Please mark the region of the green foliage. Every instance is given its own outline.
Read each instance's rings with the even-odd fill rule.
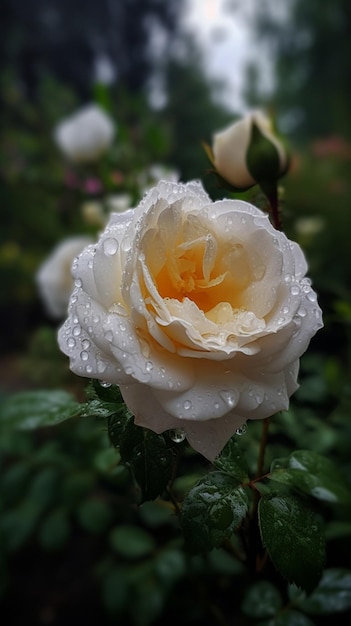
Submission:
[[[269,497],[262,497],[259,504],[259,520],[262,542],[274,564],[281,574],[290,581],[308,591],[312,590],[319,581],[325,561],[325,544],[323,532],[319,519],[311,509],[305,505],[303,501],[291,496],[280,495]]]
[[[230,476],[221,472],[213,472],[201,479],[190,491],[183,502],[182,511],[182,526],[185,542],[189,550],[195,552],[204,552],[210,550],[214,547],[218,547],[237,530],[248,512],[249,500],[247,492]]]
[[[321,579],[318,585],[311,594],[307,596],[306,593],[300,591],[293,587],[289,590],[291,600],[295,606],[309,614],[314,615],[319,615],[337,613],[345,611],[351,608],[351,570],[332,568],[324,571]]]
[[[304,450],[299,450],[291,454],[287,460],[284,468],[279,467],[271,472],[268,476],[270,479],[292,487],[325,502],[351,504],[351,494],[350,489],[344,477],[331,461],[312,451]]]
[[[70,418],[77,416],[81,410],[81,405],[75,401],[72,395],[62,390],[42,390],[36,391],[20,392],[5,399],[2,404],[0,413],[1,429],[8,429],[18,428],[27,430],[47,426],[55,425]]]

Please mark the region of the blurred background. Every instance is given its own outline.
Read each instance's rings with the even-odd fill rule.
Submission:
[[[106,221],[108,212],[126,202],[133,206],[159,177],[175,180],[201,179],[213,198],[224,195],[210,175],[201,143],[251,108],[264,108],[273,115],[279,132],[286,138],[292,152],[291,173],[282,181],[281,196],[285,232],[303,247],[324,314],[325,328],[313,341],[311,349],[302,361],[302,385],[289,413],[307,428],[303,437],[291,425],[287,442],[278,441],[279,453],[298,443],[332,457],[350,475],[349,443],[351,324],[351,14],[347,0],[245,0],[38,0],[1,0],[0,5],[0,317],[0,395],[28,389],[64,387],[83,397],[84,383],[69,373],[66,358],[57,351],[56,332],[60,320],[49,313],[38,285],[37,273],[56,245],[69,236],[95,237]],[[132,488],[127,470],[119,466],[101,424],[77,422],[34,434],[5,432],[0,444],[1,492],[0,548],[2,605],[9,624],[72,624],[84,618],[85,624],[160,625],[173,614],[185,624],[207,624],[204,609],[191,607],[184,576],[188,566],[179,547],[176,527],[164,507],[151,502],[137,511],[128,500]],[[69,160],[55,140],[56,125],[83,106],[95,103],[114,121],[115,139],[97,162],[80,164]],[[241,573],[221,555],[213,553],[200,575],[213,583],[214,594],[224,603],[230,578]],[[340,555],[350,542],[350,527],[332,537],[332,553]],[[189,462],[193,479],[200,470],[192,456]],[[180,493],[189,483],[179,484]]]

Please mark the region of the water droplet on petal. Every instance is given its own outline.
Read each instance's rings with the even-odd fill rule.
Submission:
[[[292,285],[290,289],[290,293],[295,296],[300,294],[300,289],[298,285]]]
[[[97,368],[99,373],[103,373],[106,370],[107,366],[103,361],[98,360],[97,363]]]
[[[77,326],[74,326],[72,332],[75,337],[78,337],[81,333],[81,328],[78,324]]]
[[[185,431],[181,428],[174,428],[176,429],[172,429],[169,431],[169,435],[172,441],[176,443],[181,443],[185,440],[186,436]]]
[[[236,391],[232,389],[228,390],[223,390],[219,392],[219,395],[222,399],[226,403],[228,407],[233,408],[237,403],[238,399],[238,395]]]
[[[81,279],[77,278],[79,279],[76,279],[74,283],[76,287],[80,288],[82,286],[82,282]]]
[[[85,350],[89,349],[90,345],[90,341],[88,339],[84,339],[82,342],[82,346],[83,350]]]
[[[108,330],[107,332],[106,330],[105,336],[106,340],[111,343],[113,340],[113,334],[112,330]]]
[[[91,374],[93,372],[93,368],[92,366],[88,364],[88,365],[85,366],[85,369],[88,374]]]
[[[246,423],[243,423],[241,426],[236,429],[235,434],[239,436],[245,435],[247,431],[247,427]]]
[[[74,348],[76,344],[76,342],[74,338],[73,337],[69,337],[67,340],[67,346],[70,348]]]
[[[80,356],[83,361],[87,361],[89,357],[89,355],[87,351],[82,351],[80,354]]]
[[[111,256],[115,255],[118,249],[118,241],[114,238],[107,238],[103,243],[103,250],[106,255]]]
[[[145,366],[145,368],[147,372],[151,372],[152,371],[154,366],[152,362],[153,361],[146,361]]]
[[[183,403],[183,408],[186,410],[190,410],[192,408],[192,404],[189,400],[185,400]]]
[[[104,388],[108,388],[112,386],[112,385],[113,384],[106,381],[102,380],[100,381],[99,382],[100,386]]]
[[[127,252],[131,249],[132,245],[132,242],[130,237],[126,237],[122,240],[121,247],[123,250],[123,251]]]
[[[317,296],[315,292],[311,290],[307,295],[307,299],[311,302],[316,302],[317,298]]]

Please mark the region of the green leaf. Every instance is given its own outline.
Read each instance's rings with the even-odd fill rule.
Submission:
[[[268,581],[260,581],[249,588],[244,597],[241,608],[244,614],[253,618],[266,618],[274,616],[283,604],[281,595],[277,588],[273,584]]]
[[[25,430],[30,430],[42,427],[53,426],[80,414],[82,405],[75,401],[72,395],[62,390],[40,390],[38,391],[28,391],[15,394],[6,398],[1,407],[0,416],[1,429],[5,431],[5,429],[14,428]]]
[[[82,527],[89,532],[96,534],[105,532],[111,520],[111,512],[106,503],[92,497],[81,503],[77,509],[77,517]]]
[[[188,549],[193,552],[210,551],[213,547],[217,547],[238,528],[247,514],[249,502],[247,492],[229,475],[216,471],[205,476],[193,487],[184,500],[182,510],[182,524],[185,541]]]
[[[142,558],[150,554],[155,548],[155,543],[151,535],[141,528],[130,525],[121,525],[111,530],[110,536],[110,544],[113,550],[117,552],[121,555],[129,559],[137,559]]]
[[[127,409],[122,407],[119,411],[116,411],[116,406],[114,411],[108,417],[108,433],[111,443],[120,450],[121,458],[123,463],[128,463],[132,455],[133,455],[134,447],[142,441],[143,437],[143,428],[134,425],[134,418]]]
[[[168,444],[162,435],[157,435],[150,430],[137,428],[141,430],[142,436],[142,440],[134,449],[129,461],[136,480],[141,488],[143,501],[155,499],[163,493],[172,477],[173,471],[173,465],[175,457],[174,448]]]
[[[262,541],[273,563],[280,573],[290,581],[307,591],[311,591],[316,585],[320,578],[325,558],[325,542],[318,517],[297,498],[292,496],[282,496],[262,497],[259,503],[259,522]]]
[[[351,608],[351,570],[334,568],[331,568],[324,571],[321,579],[318,585],[308,597],[303,593],[293,599],[294,605],[310,614],[314,614],[318,615],[327,614],[345,611]]]
[[[291,486],[319,500],[334,503],[351,503],[351,497],[350,489],[344,477],[331,461],[313,451],[299,450],[291,454],[284,469],[275,468],[268,476],[271,480]]]
[[[214,466],[218,469],[229,474],[240,482],[245,482],[249,480],[248,472],[249,472],[246,460],[240,448],[233,438],[231,438],[226,445],[219,456],[213,462]]]

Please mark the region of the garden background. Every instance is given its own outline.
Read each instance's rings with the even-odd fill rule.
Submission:
[[[106,206],[122,194],[128,194],[133,206],[156,178],[159,165],[178,172],[181,180],[201,179],[212,198],[227,195],[211,176],[201,142],[211,143],[212,134],[240,115],[221,104],[221,85],[207,76],[200,49],[179,29],[184,4],[179,0],[89,0],[85,2],[2,0],[0,7],[0,141],[0,202],[1,400],[20,390],[65,388],[82,400],[86,383],[69,372],[67,358],[59,352],[56,341],[58,322],[47,315],[34,276],[56,244],[69,235],[95,235],[100,227],[95,207]],[[222,549],[214,549],[205,559],[185,554],[176,520],[162,502],[148,501],[138,508],[135,485],[108,439],[106,427],[98,420],[83,419],[29,432],[1,426],[0,457],[0,606],[7,625],[22,623],[61,626],[79,622],[144,626],[168,622],[199,625],[220,623],[223,612],[234,624],[270,623],[288,591],[270,570],[258,596],[250,597],[241,565]],[[351,438],[351,272],[350,249],[351,213],[351,18],[347,0],[285,0],[288,19],[275,15],[274,1],[258,1],[253,22],[258,49],[269,50],[274,68],[274,86],[268,92],[256,63],[249,61],[242,83],[246,106],[269,109],[292,151],[291,171],[281,182],[280,191],[285,234],[300,243],[309,261],[309,273],[324,313],[325,328],[316,335],[301,362],[300,388],[293,398],[290,410],[271,425],[268,459],[286,456],[299,447],[314,451],[332,460],[351,484],[350,442]],[[94,165],[78,168],[69,167],[52,138],[56,123],[83,104],[95,101],[116,120],[116,137],[111,149]],[[326,504],[327,566],[347,573],[350,579],[351,537],[350,505]],[[180,498],[208,468],[208,462],[187,450],[174,487]],[[257,457],[259,425],[252,424],[240,442],[250,459]],[[332,619],[325,608],[306,609],[307,621],[288,624],[326,624]],[[339,605],[338,623],[346,624],[350,602]],[[251,610],[258,598],[266,598],[261,614]],[[233,18],[241,8],[234,2],[226,3]]]

